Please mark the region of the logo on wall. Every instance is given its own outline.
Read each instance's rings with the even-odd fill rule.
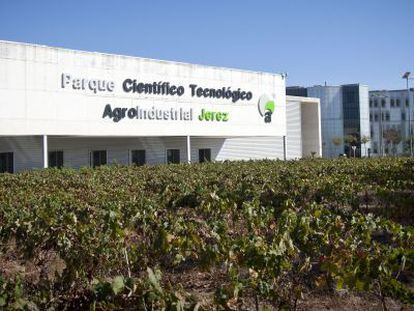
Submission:
[[[266,123],[270,123],[272,119],[272,115],[275,109],[275,103],[273,99],[267,95],[262,95],[259,100],[258,105],[259,112],[262,117],[264,117],[265,124]]]

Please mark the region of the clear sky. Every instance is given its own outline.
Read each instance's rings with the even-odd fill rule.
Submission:
[[[288,72],[288,85],[302,85],[327,84],[361,83],[369,85],[370,89],[404,88],[405,84],[400,75],[405,71],[414,71],[414,0],[316,0],[230,1],[182,1],[84,0],[48,1],[0,0],[0,39],[41,44],[76,49],[129,55],[202,64],[272,72]]]

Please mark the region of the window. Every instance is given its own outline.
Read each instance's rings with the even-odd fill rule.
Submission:
[[[132,164],[138,165],[141,166],[145,164],[146,162],[146,154],[145,150],[132,150],[131,152]]]
[[[51,151],[50,153],[49,151],[48,157],[49,167],[63,168],[63,151]]]
[[[370,99],[369,102],[369,107],[372,107],[372,99]]]
[[[390,121],[390,113],[387,111],[385,116],[386,120],[386,121]]]
[[[409,99],[407,98],[406,97],[405,102],[406,107],[409,107]]]
[[[106,150],[99,150],[97,151],[93,151],[92,154],[92,167],[94,168],[103,165],[107,164],[107,154]]]
[[[395,106],[395,102],[394,99],[391,99],[390,103],[392,104],[390,104],[392,108],[393,107]]]
[[[404,121],[406,120],[406,116],[405,112],[402,112],[401,115],[401,120]]]
[[[396,106],[399,107],[400,107],[400,99],[396,99]]]
[[[199,162],[201,163],[206,162],[210,162],[211,160],[211,149],[199,149]]]
[[[378,107],[378,103],[376,99],[374,101],[374,107]]]
[[[374,121],[378,121],[378,114],[375,114],[374,117]]]
[[[386,106],[386,102],[385,99],[382,99],[381,102],[382,107],[385,107]]]
[[[4,153],[0,153],[0,173],[13,173],[14,169],[14,161],[13,152],[6,152]]]
[[[371,112],[369,118],[371,122],[373,119]]]
[[[180,163],[180,150],[178,149],[167,149],[167,162],[168,164],[173,163]]]

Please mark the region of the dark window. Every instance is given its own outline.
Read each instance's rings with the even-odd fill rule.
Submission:
[[[396,99],[396,106],[399,107],[400,107],[400,99]]]
[[[180,150],[178,149],[167,149],[167,162],[168,164],[173,163],[180,163]]]
[[[371,112],[369,118],[371,122],[373,118],[372,119],[372,115]]]
[[[63,166],[63,151],[51,151],[50,153],[49,151],[48,157],[49,167],[53,167],[62,168]]]
[[[372,107],[372,99],[370,99],[369,102],[369,107]]]
[[[201,163],[206,162],[210,162],[211,160],[211,149],[199,149],[199,162]]]
[[[303,87],[286,87],[286,95],[299,96],[303,97],[307,97],[308,95],[307,88]]]
[[[374,107],[377,107],[378,105],[378,103],[376,99],[374,101]]]
[[[374,121],[378,121],[378,114],[375,114],[374,117]]]
[[[385,115],[386,121],[390,121],[390,113],[388,112],[386,112],[386,117]]]
[[[13,152],[7,152],[5,153],[0,153],[0,173],[13,173],[14,169],[14,165]]]
[[[391,107],[394,107],[395,106],[395,102],[394,99],[391,99],[390,104],[391,102]]]
[[[406,107],[409,107],[409,99],[405,99],[405,103]]]
[[[386,102],[385,99],[382,99],[381,102],[382,107],[385,107],[386,106]]]
[[[406,120],[406,116],[405,112],[402,112],[401,115],[401,120],[404,121]]]
[[[140,166],[145,164],[146,162],[146,154],[145,150],[132,150],[131,153],[132,159],[132,163]]]
[[[92,164],[93,168],[103,165],[107,164],[107,154],[106,150],[99,150],[97,151],[93,151],[92,154]]]

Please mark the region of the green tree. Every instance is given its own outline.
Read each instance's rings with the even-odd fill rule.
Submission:
[[[393,128],[389,128],[384,131],[383,136],[387,145],[391,144],[393,154],[395,155],[396,153],[396,146],[402,141],[402,137],[399,131]]]
[[[344,138],[344,142],[349,148],[348,155],[350,158],[351,154],[352,146],[357,146],[358,142],[358,139],[356,135],[346,135]],[[355,155],[355,150],[354,152],[354,157]]]
[[[366,144],[371,140],[369,136],[365,136],[365,135],[361,137],[361,142],[364,146],[365,154],[366,156],[367,154]]]
[[[342,138],[340,137],[333,137],[331,143],[332,141],[332,143],[335,147],[335,151],[336,153],[336,149],[342,144]]]

